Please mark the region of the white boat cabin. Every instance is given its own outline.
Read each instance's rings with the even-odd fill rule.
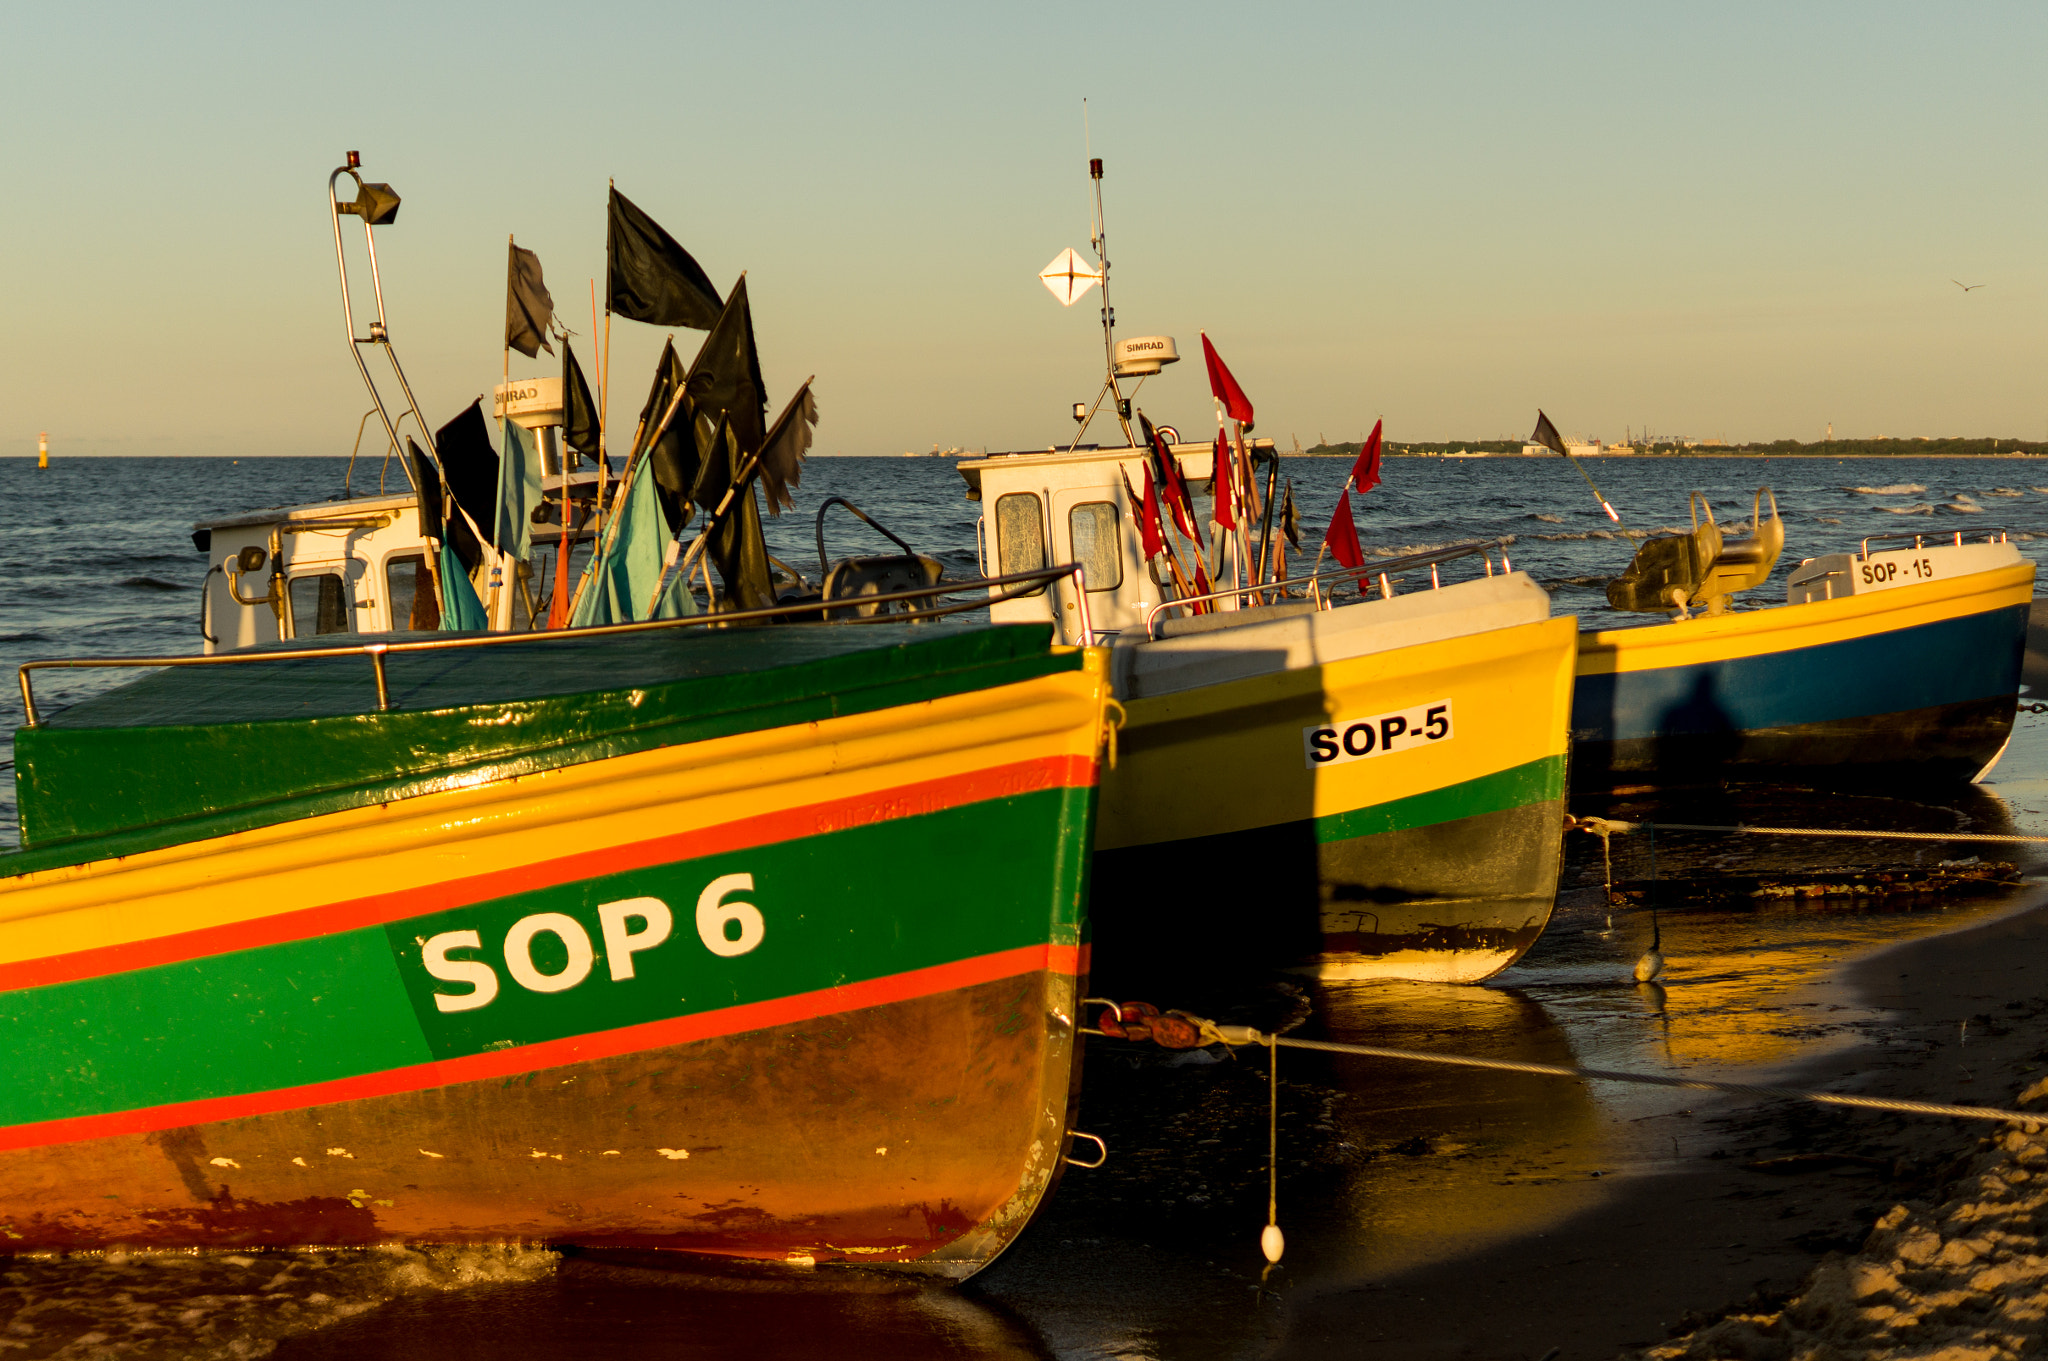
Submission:
[[[983,504],[976,531],[982,574],[995,577],[1071,561],[1083,567],[1088,625],[1096,634],[1143,633],[1151,608],[1176,596],[1171,586],[1159,583],[1144,555],[1137,516],[1126,486],[1141,493],[1146,473],[1145,451],[1139,447],[1084,448],[997,454],[959,464],[969,498]],[[992,622],[1053,621],[1063,642],[1080,643],[1080,609],[1069,580],[1026,596],[992,605]],[[1194,494],[1207,494],[1212,487],[1213,447],[1210,443],[1176,443],[1169,446]],[[1235,546],[1226,534],[1216,588],[1229,588],[1234,565],[1248,581],[1251,572],[1235,562]],[[1271,439],[1248,441],[1256,469],[1273,454]],[[1212,524],[1202,525],[1212,543],[1219,537]],[[1218,609],[1235,609],[1235,599],[1218,601]]]
[[[210,653],[334,634],[375,634],[439,628],[438,549],[422,531],[417,494],[406,492],[247,512],[194,525],[193,542],[208,559],[200,615],[202,651]],[[536,513],[532,534],[535,547],[560,545],[565,481],[574,524],[571,546],[587,542],[601,479],[595,464],[561,446],[562,393],[559,378],[519,380],[494,390],[494,411],[535,432],[541,458],[543,501]],[[493,632],[534,628],[527,567],[486,544],[472,580]]]

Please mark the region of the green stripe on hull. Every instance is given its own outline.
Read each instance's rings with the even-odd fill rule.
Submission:
[[[713,856],[615,873],[369,928],[3,994],[0,1044],[10,1056],[10,1081],[0,1085],[0,1127],[316,1083],[795,995],[1027,946],[1079,944],[1085,887],[1083,859],[1063,849],[1086,845],[1096,796],[1092,787],[1043,791]],[[673,915],[667,940],[643,949],[608,951],[600,905],[655,898]],[[468,982],[435,981],[421,956],[434,938],[472,930],[480,946],[443,948],[444,973],[465,962],[488,965],[497,993],[485,1006],[444,1011],[473,993]],[[588,970],[560,990],[536,991],[518,981],[507,961],[508,935],[517,924],[548,913],[570,918],[532,934],[517,962],[543,987]],[[752,891],[731,889],[700,918],[699,900],[716,880],[750,874]],[[741,902],[759,909],[760,941],[742,953],[720,954],[746,940]],[[639,935],[651,924],[645,903],[613,929]],[[566,944],[581,937],[590,943],[587,963]]]
[[[1025,624],[946,633],[918,625],[876,626],[845,634],[835,627],[739,632],[678,637],[656,634],[445,653],[403,654],[390,658],[394,710],[376,712],[368,662],[358,658],[173,670],[144,678],[15,734],[22,852],[0,857],[0,877],[124,855],[399,799],[637,752],[874,711],[1079,669],[1080,653],[1049,651],[1049,626]],[[721,671],[771,643],[789,654],[767,671]],[[551,678],[529,674],[540,658],[557,666]],[[575,693],[546,694],[548,679]],[[846,637],[869,645],[849,652]],[[517,696],[492,694],[510,684]]]
[[[1567,759],[1560,754],[1428,792],[1314,819],[1316,841],[1325,844],[1397,831],[1409,830],[1563,798]]]

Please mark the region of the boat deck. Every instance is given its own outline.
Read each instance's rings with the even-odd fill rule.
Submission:
[[[670,630],[385,654],[391,708],[379,711],[372,665],[358,649],[328,658],[262,660],[167,668],[54,714],[15,735],[23,853],[0,858],[0,877],[110,854],[121,854],[489,778],[532,772],[633,751],[873,711],[1080,667],[1079,652],[1051,648],[1049,625],[1002,625],[969,630],[882,625]],[[361,648],[360,638],[332,639],[337,650]],[[116,844],[76,845],[113,835]]]

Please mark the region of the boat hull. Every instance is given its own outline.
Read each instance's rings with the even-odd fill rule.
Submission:
[[[9,1250],[506,1240],[686,1252],[799,1264],[850,1262],[965,1277],[1013,1240],[1056,1180],[1075,1086],[1073,1011],[1084,967],[1085,874],[1105,680],[1093,659],[1085,668],[836,718],[636,752],[0,880],[0,1027],[12,1077],[0,1099],[0,1231]]]
[[[1216,974],[1254,965],[1303,969],[1325,977],[1475,982],[1508,967],[1540,935],[1555,901],[1565,794],[1565,721],[1569,706],[1575,623],[1545,619],[1127,702],[1116,768],[1106,771],[1095,861],[1094,959],[1105,984]],[[1315,742],[1367,745],[1356,719],[1369,718],[1384,733],[1386,714],[1425,715],[1447,705],[1447,738],[1326,763],[1315,760]]]
[[[2011,736],[2035,569],[2022,565],[1882,592],[1582,636],[1572,723],[1572,782],[1578,790],[1642,784],[1711,783],[1740,777],[1973,779],[1994,762]]]

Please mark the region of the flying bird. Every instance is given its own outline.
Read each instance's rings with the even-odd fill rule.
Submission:
[[[1951,281],[1966,293],[1984,287],[1984,284],[1970,285],[1965,285],[1952,278]]]

